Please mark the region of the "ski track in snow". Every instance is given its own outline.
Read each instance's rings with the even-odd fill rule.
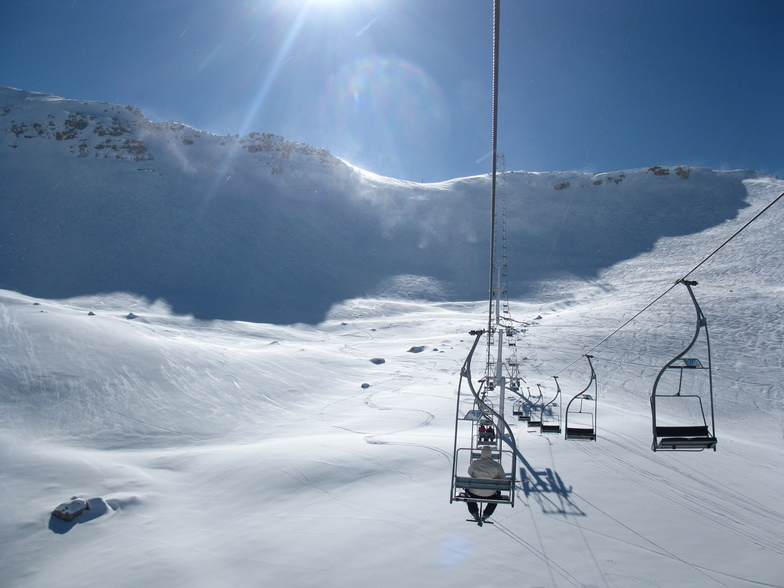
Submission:
[[[749,496],[739,494],[726,484],[726,479],[714,478],[702,471],[697,475],[671,463],[667,463],[667,474],[677,473],[677,479],[671,475],[657,474],[652,468],[638,465],[641,459],[649,461],[651,465],[662,466],[649,456],[633,446],[606,438],[607,442],[634,454],[635,460],[624,459],[619,452],[598,451],[594,454],[585,449],[586,456],[606,470],[609,460],[614,475],[640,487],[660,500],[664,500],[687,513],[698,516],[707,523],[716,523],[715,513],[721,512],[723,518],[731,520],[734,526],[720,525],[720,529],[784,556],[784,538],[779,531],[784,527],[784,515],[754,503]],[[683,483],[678,483],[679,478],[685,479]]]
[[[665,469],[638,438],[612,429],[615,416],[606,414],[605,430],[597,443],[570,443],[531,432],[515,423],[514,427],[525,458],[526,484],[519,489],[519,508],[496,512],[496,526],[487,525],[480,536],[470,535],[475,549],[499,554],[493,561],[477,565],[479,570],[514,583],[519,574],[511,569],[497,571],[498,557],[510,558],[528,570],[532,565],[541,567],[538,585],[583,586],[589,576],[608,586],[624,585],[663,586],[670,582],[649,579],[602,555],[608,541],[636,554],[635,558],[663,558],[718,586],[732,586],[736,580],[745,585],[775,585],[735,575],[714,566],[699,563],[693,554],[674,551],[650,534],[620,519],[587,495],[590,490],[573,488],[573,481],[563,480],[561,463],[567,448],[590,470],[599,471],[607,484],[614,480],[647,496],[653,508],[675,509],[701,521],[700,525],[780,556],[784,548],[778,532],[783,516],[768,505],[746,502],[746,495],[700,467],[695,473],[671,459]],[[302,405],[297,398],[279,399],[260,389],[261,399],[275,411],[289,411],[296,406],[296,413],[317,415],[321,425],[358,436],[373,452],[373,446],[399,446],[405,450],[436,452],[442,470],[447,471],[451,437],[452,389],[443,383],[455,377],[444,366],[459,366],[459,353],[437,363],[422,354],[408,353],[401,341],[376,341],[383,353],[340,342],[342,338],[331,335],[328,342],[351,363],[361,363],[365,368],[350,378],[357,387],[362,380],[371,381],[371,387],[320,399],[304,389],[307,398]],[[388,495],[389,482],[368,476],[349,462],[313,458],[299,465],[288,460],[267,460],[267,468],[294,483],[304,495],[321,496],[329,505],[355,513],[345,520],[363,524],[374,519],[406,535],[419,526],[418,533],[448,534],[454,521],[423,520],[423,515],[390,515],[384,499],[370,502],[327,487],[321,474],[312,475],[327,465],[335,475],[384,498]],[[208,368],[205,379],[168,347],[161,355],[161,379],[184,392],[178,402],[200,405],[203,399],[191,388],[198,379],[215,389],[223,378]],[[411,484],[430,484],[419,469],[382,460],[375,467]],[[564,527],[576,531],[571,541],[582,563],[576,568],[552,542]],[[601,387],[616,379],[634,376],[633,364],[621,360],[599,379]],[[235,358],[226,368],[231,377],[231,389],[237,390],[238,369],[248,360]],[[123,368],[124,385],[141,387],[141,378]],[[423,401],[448,408],[440,414],[418,407]],[[458,522],[466,515],[461,504],[446,511]],[[143,386],[158,403],[164,398],[157,386]],[[354,448],[347,454],[361,462],[368,458],[367,452]],[[313,519],[293,512],[286,515],[295,524]],[[372,366],[369,357],[387,355],[387,364]],[[346,417],[365,424],[358,429],[340,424]],[[575,365],[576,382],[584,382],[585,366]],[[419,432],[435,428],[433,442],[426,442]],[[182,468],[175,460],[169,470],[176,477],[181,476]],[[272,560],[263,557],[253,560],[257,565],[272,564]],[[120,509],[119,516],[133,516],[133,509]],[[136,420],[150,428],[150,415]],[[177,541],[173,538],[160,542],[173,548]],[[298,344],[284,343],[283,348],[298,349]],[[172,436],[181,437],[187,434],[170,429]],[[521,560],[513,545],[527,554]],[[110,406],[100,407],[113,415],[116,411]],[[459,526],[455,529],[461,536],[468,530]],[[376,337],[368,333],[365,342],[373,342]],[[617,537],[619,528],[630,537]],[[532,328],[530,338],[537,337],[537,328]],[[303,562],[303,569],[318,569]],[[421,392],[428,389],[439,390],[434,394]],[[377,423],[371,414],[383,417]],[[732,451],[720,445],[719,451]]]

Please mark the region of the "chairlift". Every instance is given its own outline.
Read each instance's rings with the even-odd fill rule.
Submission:
[[[556,384],[556,394],[548,403],[543,406],[542,411],[542,416],[541,433],[553,433],[560,434],[561,430],[561,404],[559,400],[561,394],[561,390],[558,381],[557,376],[553,376]],[[558,406],[558,414],[556,416],[553,410],[554,406]]]
[[[536,384],[539,394],[532,403],[528,425],[529,428],[537,428],[541,429],[542,423],[542,414],[544,409],[543,402],[543,396],[540,385]],[[528,388],[530,394],[530,387],[529,389]]]
[[[513,414],[517,416],[518,420],[527,422],[530,418],[532,404],[530,398],[530,388],[527,387],[528,393],[527,397],[521,397],[513,404]]]
[[[650,398],[652,415],[653,451],[701,451],[705,449],[712,449],[716,452],[717,440],[715,433],[715,426],[710,344],[706,319],[697,301],[692,288],[698,282],[682,279],[678,281],[686,286],[695,309],[697,318],[695,332],[687,347],[666,364],[659,372],[654,382]],[[690,393],[684,393],[684,371],[707,370],[708,392],[700,394],[696,388]],[[677,392],[669,394],[659,391],[662,376],[671,370],[678,370],[678,383]],[[694,346],[703,330],[707,357],[707,364],[695,357],[685,357]],[[703,398],[709,403],[710,419],[709,425]],[[675,415],[663,413],[665,408],[673,407]],[[686,412],[691,408],[692,414]],[[694,413],[699,415],[696,419]]]
[[[509,504],[514,507],[514,475],[501,479],[490,479],[476,478],[466,475],[453,475],[452,498],[450,502],[455,501],[484,503]],[[467,470],[467,465],[481,457],[481,451],[467,448],[459,448],[455,456],[455,464],[465,464],[466,466],[463,471]],[[502,464],[510,459],[514,460],[510,450],[491,450],[492,459]],[[483,491],[492,490],[495,494],[488,496],[481,496],[471,492],[475,490]]]
[[[596,375],[591,360],[593,356],[585,355],[588,361],[590,369],[590,380],[584,389],[573,397],[566,406],[565,415],[565,440],[579,440],[596,441],[596,426],[598,385]],[[593,383],[593,395],[588,393]]]
[[[456,407],[450,503],[454,501],[485,503],[508,504],[514,506],[517,460],[516,449],[512,432],[502,417],[495,409],[492,402],[477,391],[473,383],[471,373],[471,363],[473,355],[484,331],[472,331],[475,340],[461,371]],[[489,448],[493,460],[499,463],[507,474],[505,479],[493,479],[473,478],[467,474],[468,466],[475,460],[480,458],[484,448]],[[464,383],[473,397],[471,408],[460,417],[461,399],[465,396]],[[486,497],[473,494],[474,489],[480,493],[493,491],[492,496]],[[509,442],[511,449],[503,449],[502,444],[505,439]]]
[[[518,420],[527,422],[530,418],[531,410],[531,405],[530,401],[522,397],[513,404],[513,415],[517,416]]]

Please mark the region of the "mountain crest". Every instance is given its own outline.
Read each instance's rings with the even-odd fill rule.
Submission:
[[[267,161],[279,160],[280,165],[270,165],[270,174],[275,175],[285,174],[286,162],[302,159],[314,164],[334,166],[346,166],[343,161],[335,157],[325,149],[287,140],[278,135],[254,132],[242,137],[235,135],[221,136],[198,130],[179,122],[151,122],[137,107],[65,99],[60,97],[3,87],[0,92],[0,131],[8,148],[15,149],[25,146],[27,141],[40,139],[59,142],[70,154],[78,157],[148,162],[156,160],[160,149],[171,151],[172,146],[195,146],[199,144],[222,147],[238,147],[257,158],[264,157]]]

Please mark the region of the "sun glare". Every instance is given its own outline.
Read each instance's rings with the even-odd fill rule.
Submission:
[[[364,5],[373,4],[368,0],[309,0],[311,6],[323,7],[331,9],[335,8],[344,9],[348,9],[356,7],[359,5]]]

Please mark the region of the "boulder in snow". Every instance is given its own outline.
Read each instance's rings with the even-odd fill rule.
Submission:
[[[89,509],[89,505],[87,501],[73,496],[70,501],[61,504],[52,511],[52,515],[69,522],[84,512],[84,511]]]

